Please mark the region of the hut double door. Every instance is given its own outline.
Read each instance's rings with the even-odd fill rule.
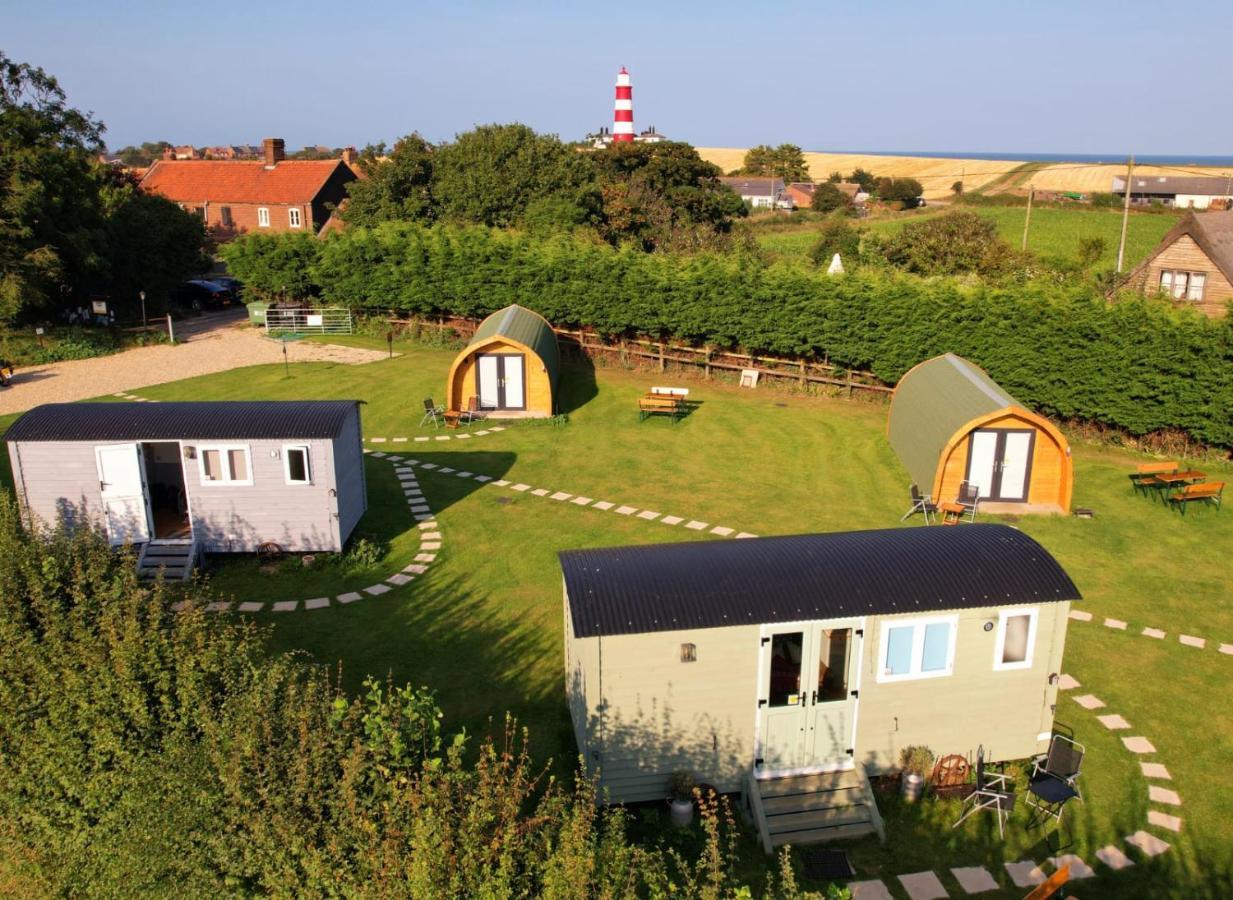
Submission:
[[[761,777],[840,769],[851,765],[857,697],[858,661],[861,628],[856,620],[846,620],[765,626],[761,633],[760,674],[755,771]]]
[[[1000,502],[1021,502],[1027,500],[1035,432],[1029,429],[982,429],[971,432],[966,480],[978,486],[980,499]]]
[[[488,410],[526,410],[525,377],[525,357],[521,354],[495,353],[491,354],[480,354],[477,358],[477,390],[480,408]]]

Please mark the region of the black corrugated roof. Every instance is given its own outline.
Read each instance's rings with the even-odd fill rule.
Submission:
[[[348,415],[356,408],[357,400],[329,400],[322,401],[111,402],[48,404],[31,409],[14,422],[3,436],[6,441],[70,441],[288,439],[331,438],[338,435]]]
[[[956,527],[912,528],[566,551],[560,553],[575,635],[582,637],[917,612],[929,612],[999,605],[1077,600],[1081,595],[1067,574],[1046,550],[1028,535],[1004,525],[967,525]]]

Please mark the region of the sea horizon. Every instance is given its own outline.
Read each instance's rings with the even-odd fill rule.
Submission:
[[[936,151],[839,150],[822,150],[810,152],[880,156],[897,156],[946,159],[950,158],[998,161],[1063,163],[1081,163],[1119,165],[1127,163],[1127,154],[1054,153]],[[1147,154],[1135,154],[1135,163],[1142,165],[1216,167],[1233,167],[1233,155]]]

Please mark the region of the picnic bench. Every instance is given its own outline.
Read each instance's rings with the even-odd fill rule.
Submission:
[[[1136,467],[1136,471],[1129,475],[1133,489],[1137,492],[1143,492],[1146,497],[1149,490],[1164,488],[1166,484],[1160,480],[1160,476],[1176,473],[1180,467],[1177,461],[1164,461],[1159,462],[1141,464]]]
[[[1203,482],[1199,483],[1186,484],[1176,493],[1168,497],[1168,502],[1175,504],[1184,516],[1187,506],[1192,502],[1199,502],[1212,503],[1219,509],[1221,505],[1224,482]]]
[[[686,412],[686,399],[689,393],[688,388],[652,387],[650,391],[639,398],[639,421],[643,421],[649,416],[659,414],[669,415],[674,423]]]

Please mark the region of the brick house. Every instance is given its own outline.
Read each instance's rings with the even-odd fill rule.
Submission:
[[[796,208],[803,209],[810,208],[814,193],[819,185],[812,182],[798,182],[788,184],[786,191],[787,196],[791,198]],[[857,184],[840,182],[834,185],[855,204],[860,188]]]
[[[202,216],[207,226],[223,237],[250,231],[286,232],[302,230],[316,235],[330,218],[332,210],[347,197],[347,185],[358,177],[353,167],[355,151],[348,151],[341,160],[286,160],[283,139],[269,138],[264,140],[263,158],[256,160],[185,160],[163,159],[154,163],[141,181],[144,190],[161,195]]]
[[[1233,211],[1189,213],[1162,239],[1159,245],[1128,276],[1129,283],[1145,293],[1163,293],[1171,297],[1176,304],[1192,306],[1205,315],[1214,318],[1227,315],[1229,301],[1233,299]]]

